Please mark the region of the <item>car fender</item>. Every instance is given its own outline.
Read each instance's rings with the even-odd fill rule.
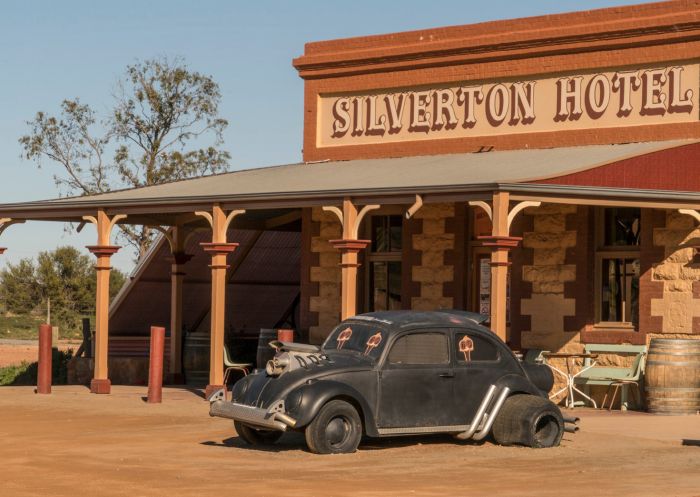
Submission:
[[[526,393],[546,398],[548,397],[540,390],[525,376],[516,374],[508,374],[501,377],[496,383],[496,385],[499,389],[505,387],[509,388],[510,392],[515,393]]]
[[[337,381],[329,380],[320,380],[309,384],[303,385],[294,391],[302,392],[302,399],[300,404],[293,412],[289,412],[296,418],[296,427],[303,427],[309,424],[316,416],[324,404],[335,398],[347,398],[356,404],[362,410],[359,414],[363,417],[366,433],[371,436],[377,433],[372,409],[362,394],[351,386]]]

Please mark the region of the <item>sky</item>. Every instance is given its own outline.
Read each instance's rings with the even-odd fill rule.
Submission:
[[[423,1],[407,0],[393,1],[359,0],[344,2],[329,0],[264,1],[120,0],[116,2],[15,0],[3,2],[0,27],[0,204],[58,197],[53,175],[60,172],[59,166],[46,161],[39,170],[33,162],[22,159],[18,138],[29,131],[26,124],[39,110],[56,115],[62,99],[78,97],[104,116],[112,106],[114,85],[128,64],[154,57],[183,57],[190,69],[209,75],[220,85],[222,96],[220,115],[229,121],[223,148],[232,154],[232,170],[301,161],[303,84],[290,62],[303,53],[305,42],[455,25],[630,4],[642,1],[608,0],[538,0],[532,3],[519,0],[493,0],[486,2],[442,0]],[[66,244],[82,248],[96,242],[94,227],[88,226],[79,234],[67,231],[61,223],[31,222],[10,227],[0,238],[0,245],[9,249],[0,259],[0,267]],[[133,268],[133,254],[125,249],[112,258],[113,266],[128,272]]]

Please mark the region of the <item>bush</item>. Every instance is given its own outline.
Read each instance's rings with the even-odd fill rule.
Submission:
[[[29,363],[23,362],[22,364],[8,366],[0,369],[0,386],[19,385],[36,385],[37,381],[38,362]],[[52,351],[52,385],[62,385],[67,384],[67,373],[68,363],[73,356],[73,351],[70,349],[63,351],[53,348]]]

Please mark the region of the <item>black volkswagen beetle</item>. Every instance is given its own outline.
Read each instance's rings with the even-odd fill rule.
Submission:
[[[210,397],[210,415],[233,419],[239,435],[250,444],[274,443],[286,430],[304,431],[309,451],[322,454],[354,452],[363,436],[381,437],[435,433],[448,433],[461,440],[483,440],[490,432],[500,445],[518,444],[533,447],[550,447],[558,445],[565,430],[574,432],[573,419],[564,419],[558,407],[546,398],[554,380],[548,366],[521,362],[497,336],[482,325],[484,316],[462,311],[389,311],[359,315],[344,321],[334,329],[321,347],[293,343],[271,342],[278,351],[265,370],[247,376],[233,385],[231,402],[225,400],[225,392],[221,390]]]

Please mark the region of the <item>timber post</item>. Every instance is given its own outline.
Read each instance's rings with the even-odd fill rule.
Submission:
[[[484,246],[491,248],[490,323],[491,330],[495,333],[506,343],[507,337],[507,305],[508,293],[509,253],[512,249],[518,247],[523,238],[510,236],[511,224],[517,215],[528,207],[538,207],[542,203],[538,201],[523,201],[510,208],[510,193],[501,191],[493,192],[491,205],[483,201],[475,201],[469,202],[470,205],[482,208],[492,221],[492,236],[481,236],[477,238],[482,241]]]
[[[117,252],[121,247],[111,245],[110,241],[112,229],[117,222],[128,217],[122,214],[114,215],[111,219],[101,208],[96,217],[84,215],[83,219],[96,225],[98,237],[97,245],[87,246],[88,250],[96,256],[97,262],[95,267],[97,283],[96,292],[96,307],[95,338],[94,371],[90,386],[90,392],[98,394],[108,394],[111,390],[111,382],[108,375],[109,306],[110,297],[109,292],[109,284],[111,268],[110,263],[111,256]]]
[[[204,211],[199,211],[194,214],[205,218],[209,223],[212,229],[212,242],[204,242],[200,244],[206,252],[211,253],[212,261],[210,266],[212,275],[211,280],[210,343],[210,369],[209,382],[204,393],[206,398],[219,389],[224,388],[223,373],[224,375],[224,367],[225,297],[226,287],[227,256],[237,248],[240,244],[227,242],[227,233],[230,223],[237,216],[246,212],[243,210],[234,210],[226,213],[217,202],[213,207],[211,213]]]
[[[350,198],[344,198],[341,211],[338,207],[323,207],[324,211],[333,212],[341,222],[343,230],[343,239],[329,240],[329,243],[341,252],[341,321],[357,314],[357,274],[359,265],[358,260],[358,253],[370,244],[370,240],[358,239],[359,226],[366,214],[372,210],[378,209],[380,205],[366,205],[358,212],[357,207]]]

